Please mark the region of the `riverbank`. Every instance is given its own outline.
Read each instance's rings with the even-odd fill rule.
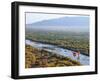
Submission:
[[[39,43],[48,44],[56,46],[61,48],[66,49],[73,51],[78,51],[76,49],[63,46],[62,46],[58,44],[49,42],[37,40],[35,40],[28,38],[28,40],[33,41]],[[83,53],[81,50],[80,53],[84,55],[89,56],[89,54]]]
[[[73,66],[80,66],[81,65],[80,62],[70,59],[72,58],[64,57],[64,56],[49,52],[48,51],[35,48],[29,45],[26,45],[25,48],[25,68],[29,68],[44,67],[58,67]]]

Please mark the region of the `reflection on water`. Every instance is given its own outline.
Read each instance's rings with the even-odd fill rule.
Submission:
[[[71,58],[71,59],[79,61],[81,64],[85,65],[89,65],[89,56],[87,56],[82,54],[81,53],[79,57],[77,56],[73,56],[73,51],[71,50],[66,49],[59,47],[58,47],[54,45],[46,44],[32,41],[28,40],[27,40],[25,42],[27,45],[31,45],[33,47],[46,50],[47,51],[61,55],[63,55],[63,56]]]

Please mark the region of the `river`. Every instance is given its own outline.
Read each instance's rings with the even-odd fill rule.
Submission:
[[[55,45],[47,44],[42,43],[33,41],[26,39],[25,42],[26,44],[31,46],[35,48],[43,49],[49,52],[55,53],[56,54],[63,55],[63,56],[71,58],[73,60],[77,60],[78,61],[83,65],[89,65],[89,56],[83,55],[85,54],[80,54],[80,58],[78,60],[78,56],[73,57],[75,56],[73,56],[73,51],[71,50],[66,49],[59,47]]]

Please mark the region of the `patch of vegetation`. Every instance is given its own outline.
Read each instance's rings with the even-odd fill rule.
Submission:
[[[25,68],[29,68],[42,67],[60,67],[64,66],[62,67],[67,66],[80,66],[81,65],[80,62],[73,60],[67,57],[62,56],[60,55],[45,51],[45,50],[35,48],[31,47],[33,46],[27,45],[25,47]]]
[[[62,47],[71,49],[72,50],[79,50],[81,53],[89,55],[89,33],[87,32],[77,32],[79,33],[73,32],[51,32],[47,31],[43,32],[44,31],[39,31],[27,30],[26,33],[26,39],[31,39],[37,41],[39,40],[40,41],[48,43],[55,44]]]

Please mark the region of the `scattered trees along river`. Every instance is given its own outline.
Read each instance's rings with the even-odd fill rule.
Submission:
[[[37,30],[39,31],[35,30],[32,30],[26,29],[26,39],[31,39],[36,41],[40,41],[48,43],[55,44],[59,46],[61,46],[65,48],[77,51],[78,50],[82,53],[88,55],[89,55],[89,32],[72,32],[66,31],[68,32],[54,31],[43,31],[39,30],[41,31]]]

